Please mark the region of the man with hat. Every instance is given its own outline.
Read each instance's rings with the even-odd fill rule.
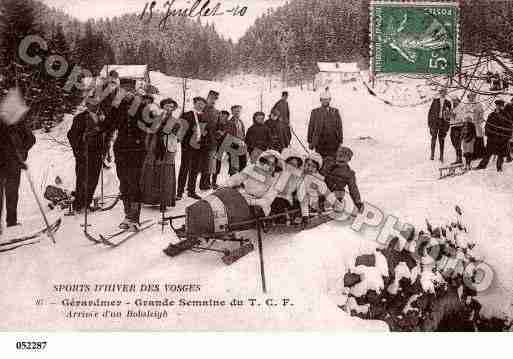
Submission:
[[[511,138],[513,133],[513,122],[507,115],[504,110],[505,104],[505,100],[499,99],[495,101],[496,108],[488,117],[485,127],[485,134],[487,138],[486,152],[482,160],[476,169],[486,169],[490,159],[493,154],[497,155],[497,171],[501,173],[503,163],[506,156],[508,142]]]
[[[219,93],[213,90],[210,90],[206,100],[207,104],[203,112],[204,114],[200,119],[200,124],[203,124],[203,129],[202,140],[200,144],[200,153],[201,151],[200,160],[201,161],[200,168],[201,173],[200,184],[200,190],[208,190],[212,188],[211,181],[211,176],[215,175],[216,159],[215,157],[216,153],[217,142],[215,137],[217,126],[220,116],[220,111],[215,108],[216,103],[219,97]]]
[[[331,96],[327,88],[320,96],[321,107],[314,109],[311,113],[308,129],[308,141],[310,150],[314,150],[320,154],[324,159],[327,157],[335,157],[338,148],[343,142],[343,126],[339,110],[330,106]]]
[[[439,92],[439,96],[432,101],[428,114],[428,125],[431,137],[431,154],[430,159],[434,160],[437,138],[438,138],[440,149],[440,161],[444,162],[444,149],[445,139],[450,126],[450,119],[452,104],[450,100],[446,98],[447,91],[444,87]]]
[[[98,182],[103,162],[103,156],[106,151],[106,138],[108,129],[104,114],[101,110],[102,106],[99,98],[92,96],[85,99],[86,109],[73,118],[72,126],[67,134],[68,139],[73,151],[75,159],[75,172],[76,176],[75,199],[73,206],[76,213],[80,213],[85,207],[90,205]]]

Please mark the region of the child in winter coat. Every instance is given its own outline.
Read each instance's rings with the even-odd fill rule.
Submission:
[[[253,116],[253,125],[248,129],[245,140],[247,147],[248,152],[250,155],[251,163],[255,164],[257,160],[261,153],[265,151],[269,148],[271,141],[271,133],[269,127],[265,125],[265,114],[262,112],[256,112]]]
[[[356,181],[355,172],[350,168],[349,163],[353,156],[352,150],[342,145],[337,150],[336,159],[328,158],[321,172],[324,176],[329,190],[333,192],[338,200],[342,202],[345,192],[345,187],[347,186],[352,199],[359,212],[363,213],[364,205],[361,199],[359,190]]]
[[[285,213],[296,208],[299,208],[299,204],[297,198],[297,192],[303,180],[303,176],[302,169],[304,160],[302,156],[291,148],[287,148],[283,150],[282,156],[285,162],[285,169],[281,174],[277,184],[277,189],[278,193],[271,206],[271,215]],[[275,223],[286,223],[287,219],[285,216],[276,219]]]
[[[463,155],[465,159],[465,169],[470,171],[471,167],[471,163],[474,156],[474,147],[476,139],[476,129],[471,117],[466,117],[463,129],[462,136],[462,147]]]
[[[282,157],[278,152],[271,150],[266,150],[259,157],[256,164],[247,166],[244,170],[230,177],[224,187],[230,187],[239,188],[239,190],[250,206],[259,206],[263,211],[264,215],[268,216],[271,211],[271,206],[278,193],[276,186],[284,167],[284,163]]]
[[[274,150],[281,153],[288,145],[288,130],[286,126],[280,119],[280,114],[277,109],[273,109],[270,114],[269,119],[265,122],[266,126],[270,129],[271,141],[269,147]]]

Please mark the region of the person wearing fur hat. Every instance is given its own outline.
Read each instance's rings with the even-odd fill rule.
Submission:
[[[271,142],[271,133],[269,127],[265,125],[265,113],[261,112],[256,112],[253,116],[253,125],[249,127],[246,136],[245,140],[248,152],[250,156],[251,163],[255,164],[260,154],[268,149]]]
[[[500,99],[495,101],[496,109],[488,117],[485,127],[485,134],[487,138],[486,153],[476,169],[485,169],[489,163],[490,159],[493,154],[497,155],[497,161],[496,165],[498,173],[502,171],[502,167],[507,150],[507,144],[512,136],[513,130],[513,122],[504,112],[505,101]]]
[[[331,98],[330,94],[327,90],[320,94],[321,107],[314,109],[311,113],[308,129],[308,133],[307,138],[310,150],[314,150],[324,158],[330,156],[334,157],[338,148],[343,142],[343,126],[341,117],[338,109],[330,106]]]
[[[173,113],[178,107],[177,102],[170,98],[165,98],[160,103],[160,109],[163,110],[159,127],[155,133],[148,133],[146,140],[146,147],[148,151],[143,168],[142,186],[143,196],[143,203],[148,204],[160,204],[164,212],[168,206],[174,207],[176,200],[176,181],[175,158],[177,147],[177,138],[173,130],[168,131],[168,123],[177,120],[173,117]]]
[[[259,157],[256,164],[248,165],[245,169],[229,178],[225,184],[225,187],[230,187],[239,188],[239,190],[250,206],[259,207],[265,216],[269,215],[271,211],[271,205],[277,195],[276,185],[285,166],[281,154],[273,150],[265,150]]]
[[[349,163],[353,157],[353,153],[351,149],[341,145],[337,151],[336,158],[328,158],[321,171],[321,173],[324,177],[329,190],[335,194],[336,198],[340,201],[342,201],[345,193],[345,188],[348,187],[350,195],[355,205],[360,213],[363,212],[364,207],[356,181],[355,172],[350,168]]]
[[[303,179],[302,169],[304,161],[303,156],[296,151],[290,148],[285,148],[282,153],[282,156],[285,163],[285,167],[281,175],[283,179],[287,183],[278,182],[278,193],[271,206],[271,215],[282,213],[300,206],[297,200],[297,192]],[[286,218],[282,217],[277,219],[276,223],[286,223]]]

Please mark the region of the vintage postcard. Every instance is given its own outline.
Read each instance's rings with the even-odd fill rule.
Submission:
[[[0,0],[0,331],[338,331],[342,332],[447,331],[511,331],[513,315],[513,159],[513,66],[512,47],[513,1],[490,1],[202,0]],[[42,341],[19,341],[17,350],[44,350]]]

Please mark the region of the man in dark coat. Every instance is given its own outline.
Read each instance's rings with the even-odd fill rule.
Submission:
[[[269,148],[276,151],[280,153],[287,147],[287,130],[286,126],[280,119],[280,114],[278,109],[272,110],[268,120],[264,123],[269,129],[271,140],[269,144]]]
[[[284,91],[281,98],[273,107],[271,111],[275,109],[279,111],[280,115],[280,121],[281,121],[286,125],[287,133],[287,148],[290,144],[291,140],[292,133],[291,135],[290,120],[290,113],[288,101],[288,92]]]
[[[505,102],[499,99],[495,101],[496,109],[488,117],[485,127],[485,134],[487,138],[486,153],[476,169],[486,169],[490,159],[493,154],[497,155],[497,162],[496,164],[498,173],[502,171],[502,166],[507,153],[508,143],[512,136],[513,132],[513,122],[506,113],[504,109]]]
[[[450,100],[446,98],[447,92],[444,88],[439,93],[439,97],[433,100],[428,113],[428,125],[431,137],[431,154],[430,159],[434,160],[437,138],[438,138],[440,149],[440,161],[444,162],[444,147],[445,141],[450,125],[450,119],[452,104]]]
[[[106,151],[106,142],[105,138],[107,130],[103,114],[99,109],[99,100],[91,97],[85,100],[87,109],[74,117],[72,125],[67,135],[70,144],[72,148],[75,159],[75,173],[76,177],[75,196],[73,207],[76,212],[80,213],[85,207],[90,205],[97,187],[102,165],[103,156]]]
[[[320,154],[323,158],[330,157],[335,157],[338,148],[343,142],[343,125],[339,110],[330,106],[331,96],[327,90],[321,94],[321,107],[314,109],[311,113],[308,129],[308,135],[307,137],[310,150],[314,150]]]
[[[253,116],[253,125],[249,127],[245,139],[247,150],[250,156],[251,162],[255,164],[260,154],[270,148],[271,140],[271,133],[269,127],[265,123],[265,114],[262,112],[256,112]]]
[[[21,170],[26,168],[25,162],[28,156],[28,152],[36,142],[35,138],[33,134],[24,122],[19,122],[9,126],[3,123],[0,118],[0,219],[3,206],[3,198],[5,193],[6,205],[6,223],[7,227],[18,225],[17,208],[19,196],[19,190],[21,174]]]
[[[232,146],[237,146],[237,151],[240,147],[244,147],[244,143],[246,134],[245,126],[241,118],[242,105],[235,105],[231,107],[232,116],[228,122],[226,128],[227,133],[235,138],[239,139],[241,142],[241,146],[237,144],[232,144]],[[238,172],[242,171],[247,165],[247,155],[245,151],[245,148],[241,148],[242,154],[238,156],[238,167],[235,167],[234,162],[230,157],[229,164],[229,176],[233,175]]]
[[[201,173],[200,184],[199,186],[201,190],[207,190],[211,189],[211,175],[215,175],[215,159],[217,143],[215,136],[217,126],[220,116],[220,111],[215,108],[216,103],[219,97],[219,93],[215,91],[211,90],[208,95],[207,100],[207,104],[204,110],[204,114],[201,118],[201,122],[205,124],[203,128],[201,147],[201,162],[200,169]]]
[[[204,142],[204,133],[201,128],[201,122],[206,104],[206,100],[200,96],[193,99],[194,110],[182,114],[182,119],[186,121],[188,126],[184,136],[181,141],[181,161],[178,179],[177,200],[182,199],[186,183],[188,195],[191,198],[198,200],[202,198],[196,194],[196,187],[197,177],[200,170],[201,162],[201,156],[206,154],[201,149],[201,143]]]
[[[134,232],[138,231],[140,227],[140,218],[143,196],[141,182],[143,165],[147,154],[146,142],[145,140],[151,124],[146,121],[144,115],[144,108],[154,101],[151,96],[138,93],[134,96],[132,93],[128,93],[123,99],[118,107],[112,109],[108,124],[110,133],[117,131],[116,139],[113,147],[114,151],[117,173],[120,184],[120,193],[124,208],[125,217],[119,227]]]

